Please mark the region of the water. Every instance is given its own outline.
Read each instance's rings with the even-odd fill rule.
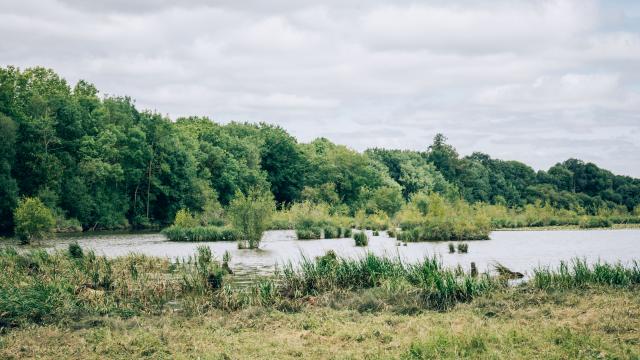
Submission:
[[[272,273],[276,266],[289,262],[297,263],[302,256],[313,257],[325,254],[329,250],[333,250],[341,257],[361,257],[368,251],[381,255],[400,258],[408,262],[420,260],[427,256],[438,255],[445,265],[453,267],[459,265],[468,271],[471,262],[475,262],[480,271],[492,270],[492,265],[498,262],[514,270],[530,275],[533,269],[540,266],[556,266],[563,260],[570,260],[577,257],[593,262],[598,261],[629,263],[633,260],[640,260],[640,229],[618,229],[612,230],[495,231],[491,235],[491,241],[469,241],[469,252],[465,254],[448,254],[448,242],[431,242],[409,243],[405,246],[398,246],[395,239],[387,237],[385,231],[374,237],[369,231],[369,246],[363,248],[354,246],[354,239],[296,240],[294,231],[281,230],[266,232],[259,250],[238,250],[235,242],[201,242],[197,243],[169,242],[160,234],[86,234],[67,236],[42,242],[42,246],[49,249],[66,249],[70,242],[77,241],[84,249],[93,249],[97,254],[113,257],[134,253],[173,258],[185,258],[194,254],[197,246],[208,245],[219,260],[225,251],[230,251],[232,258],[229,264],[240,280],[248,281],[256,275],[266,275]]]

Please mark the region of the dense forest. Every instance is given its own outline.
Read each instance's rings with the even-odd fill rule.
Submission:
[[[42,68],[20,69],[7,66],[0,69],[0,230],[4,234],[13,232],[14,210],[22,197],[37,197],[54,212],[58,229],[111,229],[161,227],[171,223],[179,209],[188,209],[195,213],[219,213],[239,192],[246,193],[253,188],[270,189],[280,209],[304,200],[326,204],[335,213],[353,215],[361,210],[371,214],[382,210],[391,216],[416,193],[436,193],[447,199],[462,199],[471,204],[479,202],[518,208],[531,204],[542,204],[583,214],[597,214],[602,211],[637,212],[640,201],[640,179],[616,175],[593,164],[570,158],[544,171],[537,171],[520,162],[499,160],[478,152],[462,158],[440,133],[432,140],[426,139],[423,151],[372,149],[360,153],[321,137],[307,144],[300,143],[282,128],[267,124],[232,123],[221,125],[203,117],[189,117],[172,120],[157,113],[138,110],[130,97],[101,96],[94,85],[81,80],[72,87],[52,70]]]

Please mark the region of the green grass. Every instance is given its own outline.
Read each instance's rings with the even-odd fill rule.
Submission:
[[[227,227],[207,226],[200,226],[187,228],[176,226],[171,226],[165,229],[161,232],[171,241],[185,241],[189,242],[208,241],[237,241],[240,237],[239,233],[235,230]]]
[[[594,216],[592,217],[587,217],[581,220],[579,224],[580,229],[581,228],[608,228],[612,227],[613,223],[610,219],[603,217]]]
[[[312,227],[308,228],[302,229],[297,229],[296,231],[297,239],[300,240],[321,239],[322,235],[322,229],[319,227]]]
[[[457,245],[458,254],[459,253],[468,253],[468,249],[469,245],[466,243],[461,243]]]
[[[613,264],[600,262],[590,265],[584,260],[579,259],[575,259],[569,262],[561,262],[557,268],[539,268],[534,271],[533,284],[537,287],[543,289],[563,289],[578,288],[597,285],[603,285],[621,287],[628,287],[636,285],[640,285],[640,263],[635,260],[631,266],[625,266],[619,263]]]
[[[353,234],[353,237],[355,241],[355,245],[358,246],[367,246],[368,244],[368,238],[365,232],[364,231],[360,231]]]

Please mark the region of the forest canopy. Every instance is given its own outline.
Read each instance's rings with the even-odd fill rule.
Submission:
[[[13,214],[21,198],[36,197],[54,213],[58,228],[111,229],[163,226],[171,223],[180,209],[189,209],[196,213],[215,212],[229,204],[237,193],[246,193],[251,189],[270,190],[280,208],[305,200],[329,205],[334,212],[354,215],[359,209],[371,213],[381,211],[392,214],[416,193],[436,193],[448,199],[504,205],[515,208],[537,203],[593,215],[602,209],[635,210],[640,203],[640,180],[614,174],[591,163],[569,158],[545,171],[536,171],[522,162],[497,160],[478,152],[462,157],[441,133],[426,141],[423,151],[371,149],[361,153],[321,137],[307,144],[300,143],[284,129],[270,124],[230,123],[223,126],[203,117],[186,117],[173,120],[154,112],[138,110],[130,97],[101,96],[94,85],[82,80],[72,86],[52,70],[38,67],[24,70],[9,66],[0,69],[0,233],[11,233],[14,228]]]

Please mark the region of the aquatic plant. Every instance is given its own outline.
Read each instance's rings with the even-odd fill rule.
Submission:
[[[355,241],[355,245],[358,246],[367,246],[368,244],[368,238],[365,232],[364,231],[360,231],[353,234],[353,237]]]
[[[613,264],[600,262],[589,265],[586,260],[577,258],[569,262],[562,261],[559,266],[555,268],[539,268],[534,270],[533,282],[536,287],[543,289],[565,289],[579,287],[583,287],[589,285],[604,285],[622,287],[640,284],[640,262],[635,261],[629,266],[625,266],[620,263]]]
[[[461,243],[457,245],[457,249],[459,253],[467,253],[468,251],[468,244],[466,243]]]
[[[297,229],[296,231],[297,239],[300,240],[320,239],[322,236],[322,229],[317,227],[309,227],[311,228],[301,229]]]
[[[449,253],[455,253],[455,245],[453,243],[449,243],[448,245]]]
[[[228,227],[206,226],[200,226],[187,228],[176,226],[171,226],[165,229],[161,232],[171,241],[186,241],[190,242],[207,241],[235,241],[241,238],[237,230]]]

